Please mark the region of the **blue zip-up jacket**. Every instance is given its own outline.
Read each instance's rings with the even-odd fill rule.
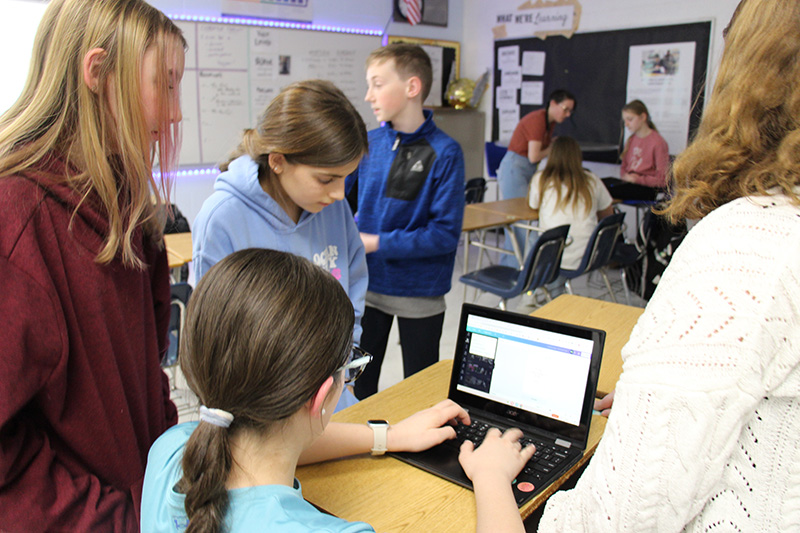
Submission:
[[[461,145],[435,126],[430,110],[425,110],[425,122],[412,134],[394,131],[390,123],[369,132],[369,151],[355,172],[347,178],[346,187],[349,191],[357,180],[358,204],[357,224],[361,232],[380,235],[379,250],[367,255],[369,275],[369,290],[380,294],[409,297],[443,296],[450,290],[456,251],[461,231],[464,206],[464,163]]]
[[[228,170],[217,177],[214,187],[215,191],[204,203],[194,222],[192,229],[193,249],[193,266],[196,282],[216,263],[235,251],[253,247],[289,252],[307,259],[328,271],[338,279],[349,296],[355,311],[354,343],[360,344],[361,322],[368,280],[364,248],[347,202],[337,201],[317,213],[303,211],[296,225],[285,212],[262,188],[258,180],[258,165],[248,156],[242,156],[230,163]],[[298,295],[299,299],[315,295]]]

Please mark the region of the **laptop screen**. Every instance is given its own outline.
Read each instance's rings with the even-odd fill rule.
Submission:
[[[566,438],[582,440],[583,429],[588,430],[588,421],[591,415],[591,404],[595,393],[604,336],[603,332],[512,313],[465,304],[462,314],[451,388],[451,398],[465,406],[510,418],[515,422],[533,426]]]

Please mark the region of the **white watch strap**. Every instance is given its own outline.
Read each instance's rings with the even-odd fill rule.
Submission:
[[[371,455],[383,455],[387,450],[387,444],[388,424],[369,424],[373,431],[373,446],[371,450]]]

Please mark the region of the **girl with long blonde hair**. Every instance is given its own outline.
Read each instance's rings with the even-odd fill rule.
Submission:
[[[612,200],[607,190],[599,178],[582,167],[582,151],[576,140],[570,137],[559,137],[553,141],[545,169],[535,174],[532,179],[529,191],[529,207],[539,210],[539,227],[544,231],[565,224],[570,224],[569,235],[572,239],[572,243],[564,249],[561,265],[562,269],[574,270],[579,266],[589,240],[598,220],[613,213]]]
[[[155,157],[163,180],[175,166],[179,140],[179,85],[183,71],[185,42],[179,29],[160,12],[141,0],[50,0],[35,38],[30,71],[20,98],[0,118],[0,294],[0,314],[5,320],[0,340],[2,383],[0,387],[0,429],[3,435],[0,468],[0,525],[7,530],[137,530],[139,497],[147,450],[160,433],[178,420],[175,408],[168,398],[168,381],[159,366],[165,349],[170,297],[167,262],[162,240],[164,182],[153,180]]]

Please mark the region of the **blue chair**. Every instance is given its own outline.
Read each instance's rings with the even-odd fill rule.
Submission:
[[[469,205],[470,204],[483,202],[485,192],[487,188],[486,181],[483,177],[475,177],[477,178],[472,178],[467,181],[465,187],[465,204]]]
[[[573,294],[570,281],[580,276],[596,270],[601,273],[612,300],[616,302],[615,296],[605,269],[611,258],[619,235],[621,234],[624,217],[624,213],[614,213],[599,221],[591,236],[580,264],[576,270],[560,269],[560,275],[566,278],[565,287],[569,294]]]
[[[494,265],[468,273],[460,277],[460,281],[466,285],[474,287],[479,290],[492,293],[502,298],[500,305],[501,309],[506,309],[507,300],[528,291],[543,287],[548,302],[551,298],[544,286],[557,278],[562,256],[569,230],[569,225],[563,225],[543,232],[527,255],[522,269],[499,265]]]
[[[192,293],[192,286],[185,282],[180,282],[171,284],[171,295],[170,318],[168,329],[168,337],[169,343],[167,351],[161,363],[161,367],[170,374],[171,391],[175,391],[177,387],[176,382],[176,375],[175,371],[178,363],[180,340],[185,321],[186,309],[190,297]]]
[[[507,151],[507,147],[501,146],[491,142],[485,142],[485,152],[488,176],[493,178],[497,178],[497,170],[501,162]]]

